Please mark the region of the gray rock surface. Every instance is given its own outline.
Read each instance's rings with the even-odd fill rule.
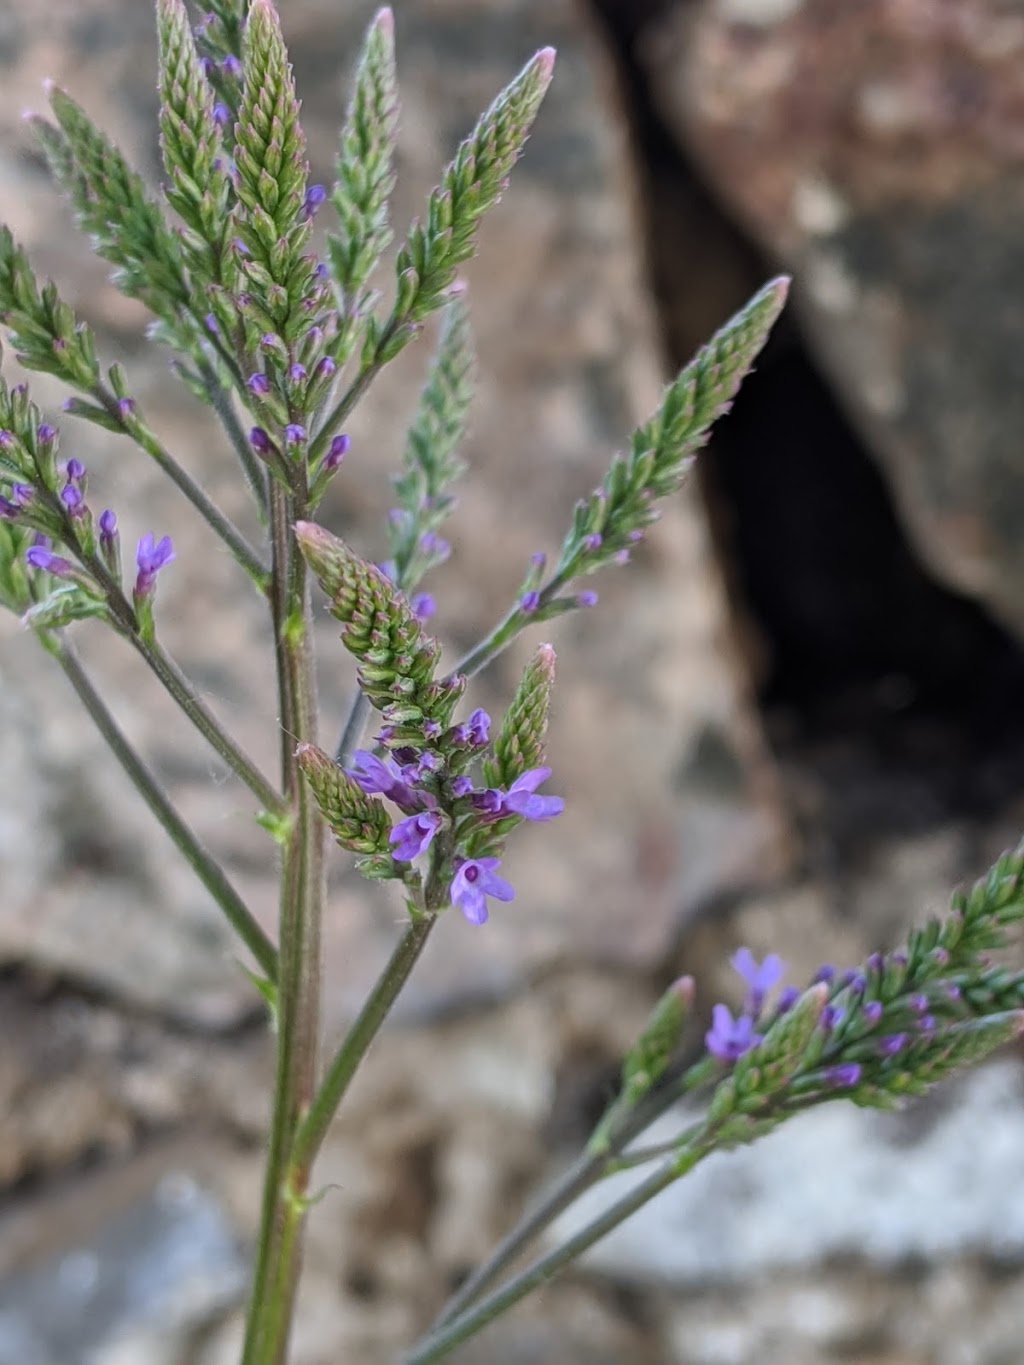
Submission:
[[[1024,560],[1018,531],[1024,484],[1017,452],[1024,411],[1014,358],[1021,350],[1021,165],[1024,154],[1024,15],[1000,0],[953,4],[937,0],[876,0],[839,7],[828,0],[703,0],[676,7],[642,47],[659,106],[723,199],[768,251],[796,274],[794,299],[851,416],[865,434],[897,493],[902,516],[919,551],[942,578],[986,602],[1019,636],[1024,632]]]

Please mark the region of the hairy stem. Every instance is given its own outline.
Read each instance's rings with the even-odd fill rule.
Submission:
[[[269,982],[276,982],[278,967],[277,953],[266,934],[230,883],[219,865],[181,818],[158,781],[142,761],[103,702],[74,652],[64,639],[52,637],[43,644],[56,659],[100,733],[152,812],[250,951]]]
[[[411,921],[349,1031],[328,1067],[322,1082],[296,1133],[291,1158],[293,1172],[307,1175],[351,1081],[420,956],[436,920],[434,914],[424,914]]]
[[[273,610],[277,644],[285,790],[291,814],[282,844],[280,935],[276,1079],[256,1267],[247,1321],[243,1365],[285,1365],[301,1258],[302,1232],[308,1200],[308,1171],[293,1168],[291,1154],[298,1126],[313,1098],[316,1082],[320,1018],[320,936],[324,894],[323,861],[324,828],[311,793],[294,758],[296,745],[317,742],[317,716],[309,583],[304,561],[295,546],[290,527],[305,512],[304,498],[287,494],[275,483],[270,492],[271,535],[274,564]]]

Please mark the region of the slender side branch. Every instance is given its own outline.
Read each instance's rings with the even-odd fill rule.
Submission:
[[[100,697],[71,647],[61,638],[52,638],[44,645],[56,659],[102,736],[152,812],[223,912],[226,918],[252,954],[268,981],[276,982],[278,965],[277,952],[262,928],[230,883],[219,865],[181,818],[157,780],[141,760]]]
[[[236,745],[198,696],[186,676],[156,641],[148,642],[135,632],[130,639],[172,697],[214,749],[246,784],[268,812],[280,814],[282,810],[282,797],[247,755]]]
[[[209,497],[203,489],[173,457],[162,443],[149,431],[131,427],[121,418],[116,400],[105,386],[99,385],[92,396],[119,424],[123,432],[135,441],[180,490],[224,543],[242,568],[262,592],[267,592],[270,577],[268,568],[235,525]]]
[[[328,1067],[322,1082],[296,1133],[291,1159],[292,1169],[308,1171],[315,1158],[352,1079],[419,958],[436,920],[434,914],[424,914],[410,923],[354,1023]]]
[[[547,1282],[644,1205],[696,1165],[710,1149],[710,1129],[705,1128],[700,1138],[654,1172],[630,1192],[615,1202],[600,1216],[556,1249],[539,1258],[502,1288],[422,1341],[406,1356],[404,1365],[428,1365],[444,1357],[534,1290]]]
[[[239,460],[246,482],[255,501],[261,518],[265,523],[268,516],[267,482],[266,473],[254,453],[221,384],[212,368],[204,364],[199,369],[211,406],[215,412]]]

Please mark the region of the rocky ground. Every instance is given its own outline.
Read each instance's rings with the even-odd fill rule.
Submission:
[[[667,512],[630,571],[604,575],[599,608],[555,628],[561,683],[550,754],[567,814],[519,840],[516,904],[481,931],[446,921],[332,1135],[318,1174],[332,1189],[314,1213],[295,1365],[392,1362],[536,1186],[569,1158],[601,1108],[620,1056],[664,983],[685,970],[697,976],[702,1011],[729,989],[726,959],[737,943],[781,953],[799,982],[824,959],[851,963],[898,937],[1019,835],[1024,818],[1021,633],[1015,403],[1015,165],[1021,154],[1020,17],[994,0],[879,0],[851,37],[826,0],[547,0],[398,0],[396,13],[404,107],[396,217],[407,220],[472,118],[538,45],[559,47],[558,75],[523,162],[468,274],[482,371],[450,564],[436,577],[439,634],[457,654],[503,609],[532,551],[556,547],[572,503],[656,402],[662,379],[779,264],[797,271],[796,305],[684,496]],[[234,1365],[246,1255],[257,1205],[270,1059],[263,1017],[219,921],[28,638],[1,621],[0,869],[0,1365]],[[459,1354],[468,1363],[1011,1365],[1024,1327],[1024,1092],[1010,1056],[898,1116],[830,1108],[694,1176],[568,1277]],[[146,318],[108,284],[57,201],[19,120],[50,76],[79,99],[155,182],[153,15],[138,0],[12,0],[0,14],[0,214],[88,319],[166,441],[239,520],[247,515],[229,451],[142,336]],[[276,745],[265,621],[227,561],[133,450],[66,428],[127,531],[172,532],[179,558],[161,585],[161,629],[210,702],[269,767]],[[80,644],[129,730],[260,914],[272,922],[272,855],[245,802],[132,661],[86,630]],[[352,448],[323,520],[372,553],[425,348],[408,350],[352,420]],[[328,178],[347,70],[373,4],[283,0],[316,178]],[[335,1037],[396,935],[396,906],[352,877],[340,855],[333,863],[326,947],[326,1028]],[[326,622],[322,690],[328,727],[342,715],[350,677]],[[522,654],[480,679],[479,703],[501,703]]]

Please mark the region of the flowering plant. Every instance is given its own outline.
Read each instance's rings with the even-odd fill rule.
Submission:
[[[598,601],[580,581],[605,566],[626,563],[752,365],[785,301],[787,280],[771,280],[683,369],[597,488],[577,503],[555,564],[534,555],[503,618],[452,668],[425,627],[434,601],[419,585],[449,551],[440,533],[464,468],[457,452],[471,398],[472,342],[458,268],[474,253],[479,220],[501,195],[553,73],[554,52],[541,50],[494,101],[452,159],[396,254],[390,305],[370,283],[391,238],[388,216],[398,104],[391,12],[377,14],[360,55],[331,189],[310,183],[291,72],[272,0],[215,0],[194,30],[182,0],[157,0],[165,209],[67,93],[50,89],[51,119],[31,119],[56,178],[121,290],[151,310],[153,342],[173,349],[177,374],[223,424],[267,536],[254,546],[168,451],[147,420],[120,365],[102,367],[92,333],[49,281],[41,284],[8,229],[0,229],[0,314],[18,361],[61,382],[67,416],[129,439],[174,482],[222,541],[266,607],[273,632],[281,734],[281,775],[271,780],[235,741],[164,646],[158,631],[157,588],[176,560],[170,537],[144,534],[126,578],[116,511],[93,501],[87,470],[21,384],[0,384],[0,596],[63,670],[125,771],[240,937],[275,1024],[277,1060],[263,1201],[242,1365],[285,1362],[316,1158],[350,1083],[442,914],[454,907],[474,926],[516,894],[500,868],[507,841],[522,822],[550,822],[563,811],[543,752],[556,664],[550,644],[538,646],[500,720],[462,705],[472,678],[525,630]],[[838,1097],[884,1108],[997,1047],[1021,1031],[1024,978],[986,959],[1024,912],[1024,852],[1003,857],[947,917],[913,934],[904,949],[840,974],[824,966],[807,988],[777,988],[785,967],[741,948],[732,961],[746,988],[739,1014],[716,1003],[698,1061],[684,1067],[681,1044],[695,998],[687,976],[666,992],[624,1063],[620,1088],[577,1163],[458,1292],[406,1358],[409,1365],[441,1359],[714,1150],[749,1142],[804,1108]],[[273,941],[128,741],[75,651],[70,628],[88,619],[124,638],[255,800],[257,819],[280,850],[280,925]],[[344,423],[380,370],[409,345],[436,311],[443,321],[396,480],[387,562],[375,565],[312,518],[350,450]],[[321,1062],[319,990],[324,849],[328,831],[367,879],[395,883],[406,907],[406,928],[348,1033]],[[321,748],[312,638],[313,581],[318,583],[356,665],[355,697],[336,748]],[[589,1225],[518,1272],[512,1264],[570,1203],[613,1171],[651,1164],[651,1174]],[[643,1146],[643,1132],[683,1096],[703,1102],[703,1115],[666,1144]],[[323,261],[311,249],[312,219],[330,215]]]

